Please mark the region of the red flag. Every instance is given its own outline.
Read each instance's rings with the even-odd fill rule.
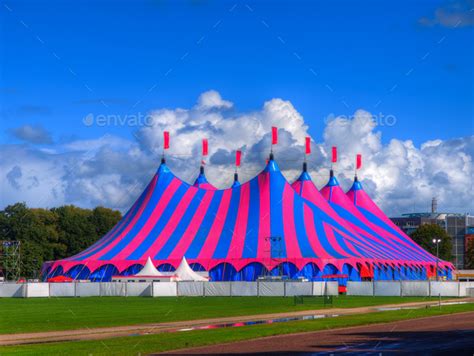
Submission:
[[[362,156],[361,154],[357,154],[356,159],[356,169],[360,169],[362,165]]]
[[[203,156],[207,156],[208,154],[208,141],[207,139],[203,139],[202,142],[202,154]]]
[[[241,152],[242,151],[238,150],[236,152],[236,159],[235,163],[236,167],[240,167],[241,163]]]
[[[338,147],[334,146],[332,148],[332,163],[336,163],[337,161],[337,148]]]
[[[311,152],[311,139],[310,137],[306,137],[305,141],[306,145],[306,149],[305,152],[306,154],[310,154]]]
[[[272,145],[278,143],[278,128],[276,127],[272,127]]]
[[[169,133],[168,131],[164,131],[163,133],[164,137],[164,144],[163,148],[165,149],[169,149]]]

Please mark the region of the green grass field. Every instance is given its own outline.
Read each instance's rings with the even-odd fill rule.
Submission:
[[[128,325],[221,317],[286,312],[324,308],[323,304],[310,304],[294,305],[293,298],[265,297],[170,297],[154,298],[132,297],[92,297],[88,298],[42,298],[18,299],[10,298],[0,299],[0,334],[91,328]],[[333,307],[348,308],[429,300],[423,297],[372,297],[341,296],[333,298]]]
[[[65,354],[69,356],[80,355],[130,355],[145,354],[183,348],[200,346],[237,341],[281,334],[315,331],[319,330],[387,322],[401,320],[461,312],[474,311],[474,304],[462,304],[423,309],[405,310],[380,312],[368,314],[346,316],[308,321],[302,321],[231,328],[215,329],[140,336],[124,337],[95,341],[85,341],[17,346],[0,347],[0,355],[52,355]]]

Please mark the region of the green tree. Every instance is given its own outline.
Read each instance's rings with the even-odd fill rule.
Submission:
[[[99,206],[92,210],[92,214],[90,218],[91,222],[95,228],[96,234],[99,238],[103,236],[110,231],[112,227],[116,225],[122,217],[121,212]]]
[[[465,260],[465,268],[470,269],[474,269],[474,238],[469,238],[467,241],[466,251]]]
[[[441,239],[441,242],[439,244],[439,258],[446,261],[452,261],[452,243],[451,239],[444,229],[438,225],[434,224],[424,224],[417,228],[411,235],[412,239],[423,248],[435,256],[436,256],[436,244],[433,243],[433,239]]]

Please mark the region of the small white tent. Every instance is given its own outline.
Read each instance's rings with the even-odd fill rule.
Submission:
[[[185,257],[184,256],[180,264],[174,273],[172,280],[177,281],[206,281],[209,279],[205,277],[192,270],[192,269],[187,262]]]
[[[149,256],[145,265],[135,276],[159,276],[163,275],[163,273],[157,270],[152,261],[150,257]]]

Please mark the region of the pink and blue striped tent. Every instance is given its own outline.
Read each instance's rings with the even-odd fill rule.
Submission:
[[[379,227],[376,234],[373,230],[377,228],[354,206],[343,192],[346,208],[355,218],[350,218],[345,212],[342,217],[338,205],[341,200],[339,192],[329,194],[334,195],[330,205],[323,199],[315,187],[308,186],[313,193],[309,194],[303,179],[291,186],[282,175],[272,155],[264,170],[248,182],[239,183],[236,175],[232,187],[220,190],[211,186],[191,185],[181,180],[171,172],[164,160],[144,191],[117,225],[97,242],[77,255],[61,260],[44,263],[42,272],[45,278],[63,275],[76,279],[90,279],[94,281],[106,281],[117,275],[133,275],[141,269],[149,256],[159,270],[174,270],[185,256],[193,269],[209,271],[211,280],[253,280],[263,275],[281,275],[291,278],[302,276],[315,281],[348,270],[354,272],[348,277],[357,280],[365,269],[389,261],[417,264],[432,263],[434,257],[406,241],[407,247],[400,247],[398,251],[393,249],[392,235],[386,234]],[[352,220],[361,218],[363,227]],[[205,179],[203,169],[200,177]]]
[[[352,198],[352,193],[345,194],[341,188],[337,179],[331,170],[329,182],[320,191],[322,195],[330,204],[339,216],[345,220],[359,235],[363,236],[374,245],[380,245],[386,253],[386,257],[377,261],[371,266],[373,269],[374,279],[386,280],[399,279],[426,279],[427,275],[431,275],[432,271],[436,264],[436,257],[432,255],[419,246],[408,236],[398,229],[388,228],[387,222],[388,218],[382,213],[385,217],[385,222],[377,221],[371,217],[369,212],[365,212],[355,205]],[[438,261],[439,266],[445,269],[453,269],[452,264],[444,261]],[[371,201],[367,194],[364,192],[366,198]],[[355,185],[361,187],[360,182]]]

